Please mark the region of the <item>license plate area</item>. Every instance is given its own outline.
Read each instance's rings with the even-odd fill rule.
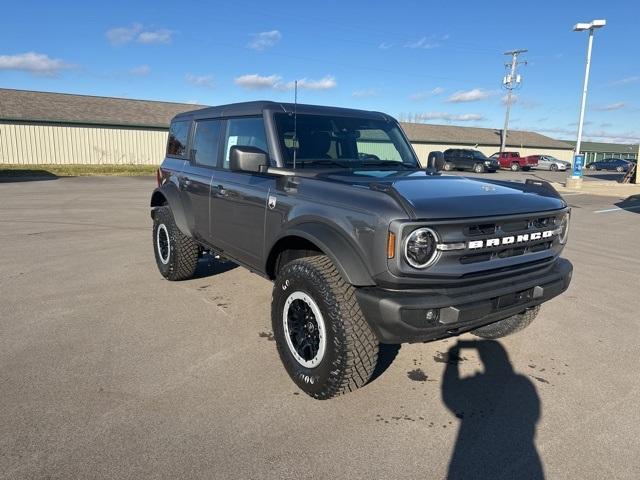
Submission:
[[[504,295],[497,297],[496,308],[500,309],[528,302],[534,298],[534,288],[524,290]]]

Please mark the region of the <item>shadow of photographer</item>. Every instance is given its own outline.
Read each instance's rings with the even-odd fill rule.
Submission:
[[[507,353],[501,344],[495,341],[483,340],[479,341],[460,341],[449,350],[442,386],[442,397],[445,404],[460,420],[459,432],[449,466],[447,479],[491,478],[544,479],[543,467],[534,442],[537,422],[540,417],[540,401],[533,383],[525,376],[514,372]],[[462,360],[459,353],[463,348],[476,350],[484,367],[484,372],[465,378],[460,377],[459,365]]]

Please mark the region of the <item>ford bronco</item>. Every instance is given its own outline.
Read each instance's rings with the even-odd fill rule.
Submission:
[[[443,153],[433,151],[424,169],[397,121],[384,113],[337,108],[260,101],[213,107],[180,114],[171,121],[166,156],[157,174],[158,185],[150,200],[155,258],[161,274],[170,281],[192,278],[201,255],[219,255],[273,281],[271,320],[279,356],[293,381],[310,396],[324,400],[367,384],[376,366],[380,345],[430,341],[469,332],[484,338],[498,338],[519,331],[534,321],[541,304],[567,290],[573,266],[560,256],[568,236],[570,212],[566,203],[550,185],[536,181],[521,183],[442,175]]]

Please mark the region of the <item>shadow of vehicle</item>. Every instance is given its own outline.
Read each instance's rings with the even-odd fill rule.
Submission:
[[[59,178],[58,176],[46,170],[40,169],[8,169],[6,170],[0,169],[0,183],[24,182],[31,181],[36,181],[55,180]]]
[[[504,478],[543,479],[544,475],[542,464],[534,443],[537,422],[540,417],[540,401],[534,385],[526,376],[514,372],[507,353],[501,344],[495,341],[484,340],[480,341],[460,341],[449,350],[442,386],[442,397],[444,402],[460,421],[459,432],[449,466],[447,479],[487,478],[494,479]],[[459,352],[464,349],[477,350],[485,371],[466,378],[460,377],[459,365],[462,359]]]
[[[633,195],[629,197],[620,202],[614,203],[614,205],[629,212],[634,213],[640,214],[640,195]]]
[[[210,255],[205,255],[199,259],[195,274],[194,274],[193,278],[202,278],[221,274],[234,269],[238,267],[238,265],[230,261],[216,259],[216,258]]]
[[[380,344],[376,365],[370,379],[367,383],[370,384],[378,378],[388,369],[395,359],[400,351],[401,345],[391,344]]]

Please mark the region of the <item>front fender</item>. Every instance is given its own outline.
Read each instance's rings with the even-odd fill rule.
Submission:
[[[150,205],[152,208],[152,218],[153,216],[153,211],[158,207],[167,204],[170,208],[174,218],[174,220],[178,228],[183,234],[191,237],[192,235],[191,231],[189,227],[178,189],[173,183],[168,182],[154,190],[151,198]]]
[[[286,231],[279,239],[290,236],[296,236],[301,237],[315,244],[325,254],[330,258],[345,280],[349,283],[355,286],[372,286],[376,285],[366,264],[358,252],[356,248],[345,236],[335,229],[319,223],[302,223]]]

